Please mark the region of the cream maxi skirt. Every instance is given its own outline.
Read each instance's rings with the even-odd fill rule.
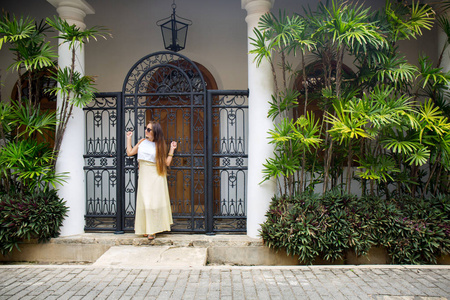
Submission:
[[[170,226],[173,222],[170,201],[166,176],[161,176],[157,174],[156,164],[147,161],[139,160],[139,174],[137,194],[135,222],[135,234],[153,234],[165,231],[170,231],[171,227]]]

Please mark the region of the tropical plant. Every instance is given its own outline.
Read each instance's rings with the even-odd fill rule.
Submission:
[[[332,191],[322,195],[306,193],[302,195],[291,197],[274,197],[269,210],[266,214],[267,218],[261,229],[261,235],[266,245],[277,250],[283,249],[290,255],[297,255],[299,262],[310,264],[321,258],[330,262],[341,259],[345,261],[348,252],[354,252],[358,256],[366,256],[371,247],[384,247],[387,251],[392,264],[423,264],[436,263],[437,258],[450,253],[450,196],[431,197],[427,199],[403,197],[388,200],[377,197],[369,197],[359,198],[355,196]]]
[[[77,49],[80,48],[91,39],[97,40],[97,37],[101,37],[106,38],[107,33],[103,27],[95,26],[89,29],[83,30],[78,27],[74,24],[70,26],[67,21],[55,16],[53,19],[47,18],[46,22],[60,33],[58,37],[62,42],[62,44],[67,43],[72,53],[71,62],[71,67],[59,68],[53,77],[59,85],[50,90],[52,93],[61,95],[61,104],[58,110],[58,124],[55,136],[54,152],[58,153],[60,149],[66,128],[74,107],[83,107],[89,103],[93,98],[96,90],[93,85],[94,81],[93,77],[87,76],[83,76],[80,72],[76,71],[75,62]]]
[[[54,237],[58,236],[60,227],[65,216],[68,210],[64,202],[58,196],[55,189],[31,194],[8,194],[0,196],[0,253],[6,255],[15,248],[19,249],[19,244],[22,240],[35,238],[42,242]]]
[[[7,43],[11,45],[10,49],[15,55],[15,62],[8,68],[17,71],[19,76],[18,85],[18,100],[11,100],[10,104],[2,102],[0,106],[1,123],[0,130],[1,137],[5,144],[0,150],[1,174],[2,189],[7,193],[11,191],[16,193],[31,192],[36,192],[40,190],[46,190],[57,183],[61,183],[64,177],[60,174],[56,174],[52,166],[57,157],[48,143],[37,142],[39,137],[53,130],[58,122],[54,113],[40,110],[39,102],[32,90],[31,78],[43,68],[53,65],[52,59],[56,57],[49,44],[44,38],[49,27],[42,24],[35,24],[34,20],[12,17],[5,13],[0,20],[0,47]],[[21,95],[21,73],[26,72],[29,83],[28,95]]]
[[[270,13],[263,15],[259,23],[259,28],[254,30],[256,38],[251,40],[255,48],[249,52],[255,55],[258,66],[263,59],[267,59],[271,66],[275,88],[275,92],[272,98],[268,115],[276,124],[274,130],[269,132],[271,139],[270,143],[275,144],[275,150],[274,157],[267,159],[264,172],[266,180],[272,177],[277,178],[281,194],[286,193],[302,192],[305,186],[306,156],[311,149],[317,147],[320,142],[318,134],[318,125],[313,115],[309,115],[297,120],[291,120],[290,112],[298,103],[299,92],[288,88],[287,81],[293,75],[291,65],[287,59],[287,55],[300,53],[303,66],[305,53],[316,46],[310,38],[311,34],[305,20],[296,15],[290,17],[280,11],[278,18]],[[280,63],[282,87],[279,88],[275,61],[274,57],[275,53],[279,54],[281,59]],[[306,92],[305,99],[305,110],[308,101]],[[306,77],[304,72],[304,84],[306,84]],[[280,183],[281,178],[285,184]]]
[[[342,101],[343,78],[342,74],[344,54],[348,52],[353,53],[357,52],[366,53],[368,48],[378,49],[384,46],[386,42],[384,38],[380,33],[375,23],[369,20],[369,10],[362,5],[356,5],[350,2],[344,1],[340,2],[332,0],[330,5],[319,2],[316,14],[311,12],[308,15],[315,29],[312,38],[319,41],[316,54],[322,61],[324,72],[324,78],[326,94],[324,93],[326,100],[329,104],[323,105],[327,113],[335,114],[330,106],[330,101]],[[325,143],[327,149],[324,162],[324,177],[323,192],[327,191],[329,187],[329,174],[333,153],[333,140],[326,130]],[[333,61],[335,62],[335,68],[334,81],[332,78],[331,66]]]
[[[276,90],[270,103],[269,117],[274,120],[275,129],[269,132],[271,143],[275,144],[275,155],[264,163],[266,178],[274,177],[279,179],[280,194],[302,193],[305,189],[305,174],[309,171],[311,183],[323,182],[323,192],[340,186],[350,192],[352,181],[356,179],[361,183],[362,194],[366,194],[368,182],[371,194],[388,196],[408,194],[424,196],[428,193],[436,194],[448,191],[448,120],[450,108],[447,89],[450,76],[439,67],[433,67],[431,61],[425,56],[420,57],[418,66],[411,65],[400,52],[397,43],[402,40],[415,39],[432,27],[436,15],[431,7],[414,2],[410,5],[398,2],[387,1],[384,10],[373,13],[362,5],[347,1],[319,2],[316,10],[304,9],[305,17],[295,14],[292,18],[280,12],[279,17],[269,14],[263,15],[253,41],[253,53],[258,64],[264,59],[268,60],[272,68]],[[322,140],[313,145],[304,144],[296,150],[297,139],[291,130],[296,121],[299,102],[303,98],[304,102],[303,111],[304,119],[308,119],[306,112],[311,98],[324,110],[324,118],[313,117],[319,122],[314,131],[315,138]],[[297,75],[288,59],[295,59],[300,52],[302,90],[292,90],[286,84],[286,78]],[[354,58],[356,73],[344,72],[344,54]],[[314,57],[318,59],[305,67],[305,57]],[[275,70],[277,56],[280,60],[280,74]],[[441,17],[439,24],[445,29],[446,19]],[[314,78],[308,78],[310,72],[315,72]],[[282,82],[282,89],[277,85],[278,81]],[[346,178],[344,182],[343,175],[346,168]],[[323,66],[318,73],[317,65]],[[319,163],[318,158],[323,158],[323,163]],[[276,77],[281,74],[281,81]]]
[[[19,240],[34,237],[44,240],[56,236],[67,209],[56,193],[56,184],[63,184],[66,174],[55,173],[55,165],[67,123],[72,114],[73,106],[82,107],[92,100],[95,89],[92,77],[82,75],[75,70],[75,49],[81,46],[91,38],[104,35],[98,26],[87,30],[82,30],[59,18],[49,19],[36,23],[31,18],[17,18],[6,13],[0,18],[0,50],[5,43],[10,45],[16,60],[8,69],[18,72],[19,78],[17,86],[18,97],[8,103],[0,102],[0,137],[4,143],[0,150],[0,249],[3,254],[12,250]],[[55,68],[53,60],[56,56],[50,43],[46,41],[46,33],[52,28],[58,30],[63,43],[68,43],[72,53],[72,66],[54,71],[54,80],[59,84],[49,92],[61,95],[62,103],[57,113],[40,110],[39,88],[35,86],[34,79],[50,70]],[[54,146],[42,141],[46,139],[46,135],[55,133],[57,127]],[[22,93],[23,76],[27,78],[28,92]]]
[[[28,94],[27,96],[30,106],[37,106],[38,100],[32,90],[33,86],[31,83],[37,72],[43,69],[54,65],[53,61],[57,56],[50,43],[45,41],[46,34],[50,28],[45,22],[35,23],[34,19],[26,18],[22,18],[18,19],[14,16],[5,13],[0,20],[0,51],[5,43],[11,44],[10,50],[14,52],[15,56],[15,62],[8,68],[17,72],[19,76],[19,80],[17,83],[18,99],[22,101],[22,74],[26,74],[28,82]]]

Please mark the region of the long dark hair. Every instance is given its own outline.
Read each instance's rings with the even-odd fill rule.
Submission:
[[[167,148],[164,137],[163,131],[160,124],[158,122],[152,121],[148,123],[152,125],[152,128],[154,140],[156,147],[156,160],[157,172],[160,176],[164,176],[167,174],[166,157],[167,152]]]

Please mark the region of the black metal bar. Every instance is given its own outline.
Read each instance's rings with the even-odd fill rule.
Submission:
[[[175,92],[167,93],[163,92],[149,93],[143,93],[138,92],[134,93],[128,93],[124,95],[130,97],[135,96],[139,97],[140,96],[148,97],[146,96],[158,96],[177,97],[184,96],[199,95],[199,96],[203,95],[203,92]]]
[[[159,105],[155,105],[153,106],[139,106],[139,109],[153,109],[157,108],[158,109],[163,109],[174,108],[174,106],[169,105],[165,105],[157,106]],[[203,106],[201,105],[188,105],[190,106],[182,105],[177,105],[176,108],[185,108],[189,109],[194,108],[203,108]],[[127,106],[126,109],[133,109],[135,108],[131,106]]]
[[[248,96],[249,94],[249,90],[209,90],[213,96],[216,95],[237,95]]]
[[[83,170],[117,170],[117,166],[105,167],[89,167],[85,166],[84,168],[83,166]]]
[[[117,112],[118,119],[116,131],[117,142],[116,157],[117,162],[116,164],[117,168],[116,172],[117,176],[117,183],[118,183],[116,191],[117,195],[117,200],[116,227],[115,234],[124,234],[124,223],[122,215],[125,209],[124,200],[125,196],[124,185],[124,176],[123,172],[124,168],[124,161],[123,150],[125,139],[124,127],[123,120],[122,116],[124,115],[122,93],[117,93]]]
[[[214,199],[213,180],[213,155],[212,157],[213,149],[213,139],[212,135],[213,131],[212,118],[212,106],[211,108],[212,100],[212,94],[210,90],[207,91],[206,104],[207,126],[206,135],[207,161],[206,165],[207,167],[205,171],[206,175],[207,183],[206,181],[207,193],[205,198],[206,212],[206,234],[210,235],[214,235],[213,220],[214,208],[213,203]]]
[[[190,195],[190,203],[191,227],[193,231],[196,228],[195,223],[195,204],[194,206],[195,200],[195,184],[196,178],[195,173],[193,168],[194,164],[194,159],[193,155],[194,147],[194,129],[193,122],[195,122],[194,115],[193,101],[191,96],[190,107],[190,118],[191,122],[190,127],[190,152],[191,162],[190,169],[191,183],[190,188],[191,186]],[[199,176],[196,177],[199,178]]]

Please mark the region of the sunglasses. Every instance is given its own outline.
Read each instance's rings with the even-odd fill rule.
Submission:
[[[147,132],[151,132],[152,130],[152,128],[148,128],[147,126],[146,130]]]

